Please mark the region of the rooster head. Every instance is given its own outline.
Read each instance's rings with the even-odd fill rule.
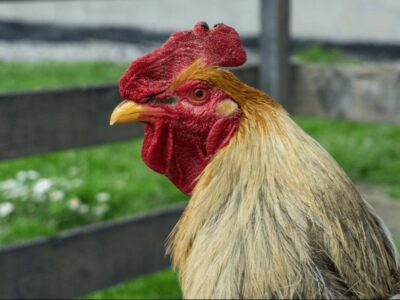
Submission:
[[[140,121],[146,123],[141,157],[150,168],[165,175],[184,193],[191,194],[199,176],[215,153],[227,144],[238,127],[242,111],[233,94],[226,91],[222,83],[227,81],[219,71],[218,67],[232,67],[242,65],[246,59],[246,55],[237,32],[232,28],[223,24],[216,24],[211,30],[206,22],[198,22],[192,30],[176,32],[160,47],[134,61],[120,79],[119,84],[120,94],[124,100],[112,113],[110,124]]]

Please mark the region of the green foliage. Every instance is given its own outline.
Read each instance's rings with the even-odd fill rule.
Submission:
[[[400,185],[395,185],[393,186],[392,186],[386,190],[387,194],[390,196],[395,198],[396,199],[400,199]]]
[[[361,62],[357,57],[344,54],[340,49],[332,48],[327,49],[322,47],[318,45],[312,45],[306,48],[297,50],[294,53],[294,57],[301,61],[314,63],[331,64],[353,64]]]
[[[169,269],[159,272],[125,283],[113,287],[102,291],[92,293],[83,298],[85,299],[181,299],[182,297],[177,278],[176,273]]]
[[[0,246],[39,236],[50,236],[61,230],[90,223],[126,216],[184,200],[186,197],[175,188],[166,178],[153,172],[145,166],[140,157],[141,140],[132,141],[21,158],[0,163],[0,226]],[[361,123],[313,118],[298,117],[294,119],[330,152],[353,179],[386,185],[389,193],[400,198],[400,148],[398,144],[400,137],[400,130],[399,126]],[[117,80],[128,64],[98,63],[26,63],[0,62],[0,91],[94,83]],[[86,299],[171,298],[181,298],[180,292],[175,273],[169,269],[102,291],[90,294]],[[298,58],[305,61],[325,63],[349,63],[358,62],[345,56],[337,50],[325,50],[316,45],[295,53]],[[35,199],[34,192],[41,186],[42,193]],[[52,184],[44,189],[46,180]],[[400,250],[400,240],[396,243]]]
[[[12,203],[14,210],[0,219],[0,244],[7,244],[41,235],[51,235],[61,230],[114,218],[124,217],[139,212],[181,201],[186,198],[163,176],[155,173],[145,166],[140,157],[141,139],[131,142],[125,142],[22,158],[0,163],[0,203]],[[397,196],[400,189],[400,148],[396,145],[400,137],[400,128],[392,125],[367,124],[346,121],[296,117],[295,120],[330,152],[351,177],[356,180],[386,185],[390,195]],[[44,194],[44,199],[39,201],[32,196],[33,187],[43,180],[51,181],[51,187]],[[35,180],[24,179],[23,173],[35,172],[39,175]],[[5,191],[4,187],[12,181],[17,188]],[[51,199],[60,191],[64,195],[58,202]],[[106,196],[107,201],[99,201],[101,195]]]
[[[345,170],[351,178],[357,181],[363,181],[387,186],[388,193],[393,196],[400,196],[400,149],[399,145],[400,135],[400,127],[394,125],[353,122],[349,121],[314,118],[296,117],[295,119],[301,127],[325,147]]]
[[[398,144],[400,137],[400,127],[386,124],[361,123],[357,122],[316,118],[294,117],[300,126],[323,145],[347,171],[351,177],[357,180],[364,180],[377,183],[393,183],[400,184],[400,148]]]
[[[181,299],[182,297],[176,273],[172,269],[167,269],[147,276],[114,286],[115,287],[92,293],[84,297],[84,299]],[[400,251],[400,240],[396,240],[397,249]]]
[[[0,204],[11,203],[13,207],[13,211],[0,218],[0,245],[12,243],[30,238],[39,235],[51,235],[61,230],[114,218],[123,217],[181,201],[187,199],[166,178],[151,171],[142,161],[140,155],[141,139],[133,142],[124,142],[77,150],[73,150],[21,158],[0,163]],[[41,199],[35,199],[33,190],[35,186],[46,180],[51,182],[51,186],[43,194]],[[30,180],[22,180],[21,173],[37,172],[38,178]],[[51,197],[61,194],[61,199],[55,200]],[[10,186],[10,182],[15,184],[5,191],[4,187]]]
[[[110,62],[71,62],[67,63],[63,62],[10,62],[0,61],[0,92],[24,89],[43,88],[98,83],[118,80],[129,64],[118,64]]]

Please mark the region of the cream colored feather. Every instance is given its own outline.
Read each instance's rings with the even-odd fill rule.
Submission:
[[[170,237],[168,251],[172,254],[174,266],[178,269],[181,287],[185,298],[287,298],[388,298],[400,292],[400,274],[397,253],[386,230],[371,208],[361,197],[348,177],[329,154],[297,125],[293,122],[283,108],[263,93],[242,83],[230,72],[202,65],[197,62],[184,72],[177,80],[196,79],[206,80],[222,89],[239,105],[243,112],[238,130],[227,146],[218,152],[201,175],[186,210]]]

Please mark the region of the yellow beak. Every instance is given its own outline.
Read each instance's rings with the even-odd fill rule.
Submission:
[[[110,120],[110,125],[117,123],[127,123],[141,121],[148,121],[145,116],[143,116],[144,113],[149,114],[158,112],[153,108],[147,107],[143,105],[138,104],[133,101],[124,100],[116,107],[112,113]]]

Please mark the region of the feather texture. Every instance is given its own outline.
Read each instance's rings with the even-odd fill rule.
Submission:
[[[292,121],[284,109],[265,94],[243,83],[228,71],[204,65],[197,61],[175,78],[174,86],[188,79],[204,80],[219,87],[239,105],[243,112],[238,130],[227,145],[217,153],[201,174],[186,210],[168,240],[168,251],[172,254],[174,266],[179,270],[180,283],[185,298],[388,298],[400,292],[400,278],[399,263],[396,250],[384,226],[372,209],[361,197],[348,177],[329,154],[314,140]]]

